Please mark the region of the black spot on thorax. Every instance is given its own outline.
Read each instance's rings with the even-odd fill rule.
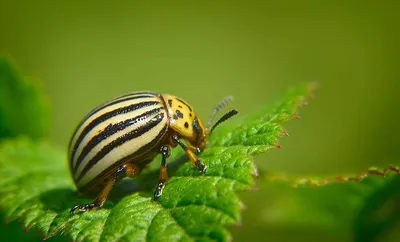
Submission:
[[[176,110],[176,113],[177,117],[181,118],[185,117],[184,116],[182,112],[179,111],[181,110]]]

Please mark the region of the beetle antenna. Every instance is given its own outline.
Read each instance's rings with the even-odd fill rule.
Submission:
[[[207,125],[208,128],[210,128],[212,124],[213,120],[218,112],[223,108],[233,101],[233,96],[227,96],[220,102],[216,105],[214,109],[209,118]]]
[[[216,127],[223,122],[237,114],[238,114],[238,111],[236,110],[230,110],[230,111],[224,114],[212,127],[209,133],[210,136],[211,134]]]

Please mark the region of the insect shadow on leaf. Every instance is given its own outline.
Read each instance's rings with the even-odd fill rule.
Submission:
[[[111,193],[109,201],[105,204],[104,208],[110,208],[115,204],[116,204],[124,197],[130,194],[138,193],[139,192],[141,196],[148,197],[152,197],[153,190],[158,181],[159,168],[147,171],[144,171],[142,175],[134,178],[125,178],[119,183],[115,187]],[[84,195],[71,188],[60,188],[47,191],[40,196],[40,199],[46,208],[57,213],[68,212],[73,205],[80,203],[90,202],[91,200],[90,194]],[[172,176],[176,172],[180,165],[184,164],[188,159],[186,155],[183,155],[168,163],[169,172]]]

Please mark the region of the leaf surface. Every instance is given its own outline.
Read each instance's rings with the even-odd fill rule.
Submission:
[[[36,138],[44,136],[48,131],[50,123],[50,104],[38,85],[38,81],[30,77],[23,76],[16,68],[9,59],[2,55],[0,55],[0,138],[14,137],[21,134]]]
[[[21,220],[27,229],[36,228],[46,238],[59,234],[64,234],[76,241],[228,241],[231,237],[225,225],[240,223],[240,212],[243,205],[237,194],[254,186],[257,170],[251,157],[277,146],[279,137],[286,134],[280,123],[297,116],[296,109],[306,103],[315,86],[301,85],[292,89],[272,106],[260,110],[234,125],[226,123],[217,129],[211,138],[208,147],[199,158],[208,166],[207,175],[203,175],[189,162],[182,164],[186,159],[180,149],[174,149],[171,160],[176,160],[168,165],[170,178],[161,198],[156,202],[151,199],[158,176],[158,170],[151,170],[132,180],[125,180],[115,188],[112,195],[103,208],[70,216],[69,211],[73,205],[90,202],[91,198],[81,197],[76,193],[68,170],[65,152],[59,150],[46,142],[34,142],[27,138],[4,141],[0,146],[0,204],[8,221]]]

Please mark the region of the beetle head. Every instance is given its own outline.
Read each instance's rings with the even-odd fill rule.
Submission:
[[[227,97],[215,107],[209,119],[207,129],[201,119],[197,116],[193,109],[188,103],[181,99],[171,95],[164,95],[165,102],[168,106],[168,110],[170,127],[181,137],[189,142],[191,146],[199,151],[201,151],[206,147],[208,138],[212,133],[215,128],[221,123],[230,118],[238,113],[236,110],[232,110],[223,115],[218,121],[213,124],[212,123],[215,116],[219,111],[222,108],[232,101],[232,97]]]

